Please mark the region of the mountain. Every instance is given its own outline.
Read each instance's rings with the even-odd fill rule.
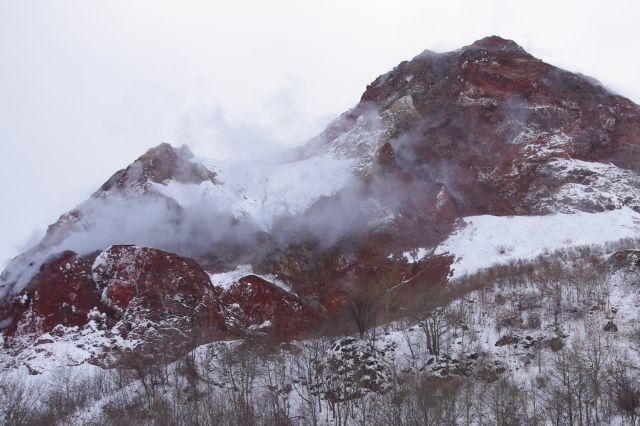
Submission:
[[[640,227],[640,107],[590,78],[560,69],[531,56],[514,42],[493,36],[448,53],[424,52],[371,82],[357,105],[333,121],[319,136],[271,161],[220,161],[194,156],[187,147],[157,146],[112,177],[87,200],[51,225],[41,243],[12,260],[0,277],[0,321],[5,347],[2,362],[8,366],[23,364],[36,373],[57,356],[69,362],[119,365],[161,355],[170,359],[203,343],[263,333],[281,340],[298,338],[332,328],[339,333],[350,306],[363,295],[385,295],[387,320],[401,316],[419,291],[512,259],[531,259],[546,251],[637,237]]]

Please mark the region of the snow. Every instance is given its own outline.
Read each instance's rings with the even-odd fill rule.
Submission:
[[[209,276],[213,285],[222,288],[223,290],[227,290],[240,279],[248,275],[254,275],[271,283],[291,294],[296,295],[290,286],[281,280],[276,276],[272,274],[260,274],[254,273],[251,265],[243,264],[245,265],[239,265],[233,270],[220,273],[208,273]]]
[[[98,255],[95,260],[91,268],[92,279],[94,283],[98,286],[99,279],[96,273],[97,270],[104,268],[108,265],[108,253],[112,246],[109,246]]]
[[[176,201],[182,207],[202,208],[220,212],[228,211],[236,218],[249,218],[267,232],[270,228],[275,218],[279,216],[300,214],[322,197],[334,195],[352,179],[353,160],[338,157],[332,153],[325,153],[299,161],[284,163],[260,161],[244,162],[226,160],[222,161],[200,158],[194,159],[215,172],[218,183],[207,181],[197,184],[187,184],[174,181],[169,181],[164,184],[151,183],[152,188],[157,192]]]
[[[395,322],[369,331],[367,338],[363,340],[350,337],[325,337],[303,341],[294,341],[275,349],[275,356],[257,358],[248,387],[257,402],[265,395],[280,395],[291,418],[304,418],[305,398],[309,395],[317,396],[318,424],[331,425],[328,391],[342,399],[358,402],[354,406],[367,410],[367,402],[378,397],[379,393],[411,377],[462,377],[455,370],[468,373],[470,382],[479,378],[482,371],[506,369],[505,376],[526,389],[540,378],[551,376],[555,356],[547,343],[558,335],[552,312],[556,305],[544,292],[550,291],[546,285],[522,278],[515,283],[499,279],[481,290],[475,290],[453,302],[452,309],[461,313],[463,328],[456,326],[443,335],[440,355],[431,354],[426,346],[424,332],[419,322]],[[584,288],[584,283],[566,282],[560,321],[564,344],[569,348],[585,348],[597,335],[608,348],[613,348],[611,359],[632,347],[629,334],[621,330],[633,330],[638,319],[640,295],[635,281],[624,276],[625,271],[615,271],[600,284],[593,286],[600,294],[585,291],[577,300],[570,289]],[[98,368],[80,360],[87,355],[81,351],[66,351],[69,340],[58,344],[42,343],[43,350],[24,360],[26,365],[44,374],[28,375],[25,367],[6,371],[9,376],[25,380],[34,389],[53,390],[57,384],[55,373],[62,371],[73,372],[72,377],[91,377],[102,373]],[[190,356],[201,379],[194,382],[201,395],[234,392],[235,378],[241,377],[245,365],[231,359],[240,341],[208,343],[193,350]],[[135,377],[122,386],[102,389],[88,405],[77,409],[65,424],[91,424],[91,420],[108,418],[108,403],[114,399],[144,397],[143,384]],[[178,394],[188,387],[181,360],[166,365],[167,376],[176,382],[158,383],[161,397],[174,404],[185,403],[185,395]],[[621,329],[620,333],[604,333],[601,328],[610,319]],[[515,344],[496,345],[497,341],[506,335],[517,339]],[[592,303],[606,294],[607,303],[594,310]],[[259,331],[272,325],[267,321],[251,326],[252,330]],[[528,319],[533,314],[542,321],[536,326],[530,325]],[[344,424],[370,424],[365,421],[349,418]],[[502,321],[515,312],[518,320]],[[487,384],[480,380],[475,380],[481,391]],[[565,277],[571,276],[572,270],[567,270]],[[576,265],[589,265],[579,260]],[[49,351],[57,352],[49,358]]]
[[[523,146],[522,151],[529,160],[543,160],[547,158],[562,156],[566,153],[568,144],[571,142],[571,138],[567,135],[561,132],[550,134],[547,132],[538,132],[527,129],[522,132],[514,139],[514,143],[519,143],[523,141],[528,142]]]
[[[271,274],[254,274],[257,276],[265,280],[270,282],[275,285],[291,294],[297,296],[297,295],[290,286],[281,280],[275,275]]]
[[[562,131],[549,132],[540,130],[534,127],[530,127],[516,121],[510,120],[505,123],[504,131],[516,126],[522,129],[511,141],[512,145],[521,145],[521,154],[525,160],[537,162],[542,161],[546,162],[550,158],[562,158],[567,156],[571,151],[570,145],[571,141],[571,137]],[[539,105],[533,109],[547,109],[547,106]],[[514,172],[519,173],[515,169]]]
[[[267,320],[260,324],[254,324],[249,326],[249,330],[253,331],[255,330],[259,330],[270,327],[272,326],[272,322],[269,320]]]
[[[484,97],[480,97],[476,98],[469,96],[474,95],[473,93],[461,92],[458,97],[458,101],[461,106],[481,106],[488,107],[488,106],[495,107],[500,103],[496,99]]]
[[[430,253],[430,250],[421,247],[413,250],[403,252],[403,256],[407,261],[409,263],[417,263]]]
[[[505,217],[488,215],[465,217],[462,226],[435,249],[435,254],[454,254],[453,277],[459,277],[499,263],[504,263],[516,259],[531,259],[546,252],[574,246],[601,244],[626,238],[637,238],[640,234],[640,214],[627,207],[621,209],[599,213],[558,214],[542,216],[513,216]]]
[[[208,274],[213,285],[222,289],[227,290],[235,283],[240,279],[245,276],[252,274],[252,269],[251,265],[239,265],[233,270],[221,273],[210,273]]]
[[[620,168],[612,164],[589,162],[573,159],[559,159],[545,164],[545,172],[561,179],[577,180],[563,185],[553,197],[556,200],[565,203],[570,202],[572,206],[589,205],[604,205],[619,208],[625,205],[639,206],[640,194],[640,181],[635,173]]]
[[[436,209],[441,209],[444,205],[446,200],[445,198],[444,189],[444,185],[443,187],[439,192],[436,199]]]
[[[626,206],[640,211],[640,177],[632,171],[620,168],[612,164],[585,161],[569,158],[558,158],[563,156],[562,137],[551,138],[556,141],[556,145],[537,146],[533,143],[524,147],[523,152],[529,160],[539,161],[544,160],[538,169],[539,174],[557,184],[557,189],[550,190],[546,185],[540,185],[536,190],[532,190],[525,198],[525,204],[533,206],[535,211],[542,213],[552,212],[569,213],[584,211],[598,211],[616,209]],[[520,173],[515,167],[514,174]]]
[[[329,141],[327,145],[329,151],[339,158],[351,159],[353,172],[365,173],[370,170],[376,162],[376,154],[381,145],[384,143],[384,138],[388,131],[389,123],[385,123],[383,117],[376,112],[370,111],[368,114],[361,115],[357,118],[354,126],[349,130],[341,134],[337,137]]]
[[[38,246],[11,261],[0,277],[0,300],[14,295],[23,289],[49,256],[64,250],[72,250],[80,254],[87,254],[113,244],[134,244],[172,251],[188,242],[182,238],[189,238],[194,224],[189,220],[175,227],[175,212],[164,198],[168,198],[184,208],[185,216],[196,221],[205,217],[217,222],[229,219],[269,232],[278,217],[302,214],[321,198],[334,195],[376,164],[376,153],[389,129],[375,110],[358,117],[352,128],[331,139],[327,132],[308,143],[305,149],[291,156],[258,161],[218,160],[192,156],[187,160],[207,168],[215,174],[214,182],[207,180],[199,184],[178,182],[174,180],[158,183],[147,181],[145,187],[133,186],[120,193],[95,195],[82,203],[72,212],[64,214],[53,229],[53,233]],[[209,239],[214,240],[223,236],[215,226]]]
[[[99,317],[105,318],[105,314],[94,309],[88,316],[93,319],[83,327],[68,327],[57,325],[51,333],[45,333],[38,336],[28,335],[18,337],[14,342],[18,351],[7,350],[0,352],[0,369],[17,367],[17,371],[29,371],[46,376],[64,367],[75,366],[86,366],[86,368],[98,368],[89,365],[92,358],[97,355],[103,355],[106,350],[113,349],[121,351],[135,348],[140,342],[134,339],[125,339],[120,336],[118,328],[123,325],[120,321],[111,329],[103,329],[94,321]]]
[[[633,175],[633,173],[625,171],[610,163],[609,164],[593,162],[589,162],[575,159],[560,159],[549,163],[549,167],[555,169],[558,176],[567,177],[574,173],[584,173],[585,171],[600,176],[606,176],[610,178],[622,178],[627,177],[627,174]]]
[[[36,252],[31,256],[21,255],[11,260],[0,275],[0,300],[4,299],[8,296],[12,296],[20,292],[26,286],[29,281],[39,270],[40,266],[48,257],[49,253]],[[12,287],[7,284],[12,282],[16,282]]]

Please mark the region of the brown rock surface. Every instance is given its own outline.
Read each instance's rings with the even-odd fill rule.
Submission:
[[[211,284],[209,277],[195,261],[160,250],[128,245],[130,246],[113,246],[100,254],[93,265],[92,276],[102,295],[101,303],[113,310],[115,318],[122,318],[126,326],[123,331],[127,335],[145,333],[149,330],[148,324],[156,325],[177,338],[211,339],[215,336],[220,337],[225,328],[225,321],[217,290]]]
[[[53,257],[41,267],[39,272],[35,275],[27,287],[14,298],[8,309],[3,312],[2,316],[10,321],[8,326],[5,330],[5,334],[11,336],[15,334],[49,332],[58,324],[71,327],[86,325],[88,312],[98,305],[99,299],[99,292],[91,277],[92,256],[82,257],[71,251],[65,251]]]
[[[292,338],[300,335],[318,322],[320,318],[316,312],[309,308],[295,295],[262,278],[255,275],[249,275],[240,279],[224,292],[221,300],[237,321],[236,326],[241,330],[257,331],[266,333],[279,338]]]

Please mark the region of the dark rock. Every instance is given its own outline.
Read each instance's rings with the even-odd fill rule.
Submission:
[[[618,332],[618,328],[616,324],[611,321],[608,321],[606,325],[604,326],[603,330],[609,332]]]
[[[499,346],[497,347],[504,346],[513,344],[517,344],[519,340],[518,339],[517,337],[510,335],[505,335],[496,341],[495,346]]]
[[[615,267],[624,268],[630,271],[636,271],[637,268],[640,267],[640,250],[630,249],[614,252],[610,257],[610,263]]]
[[[549,345],[550,347],[553,352],[557,352],[563,349],[564,345],[564,340],[560,337],[557,336],[549,340]]]

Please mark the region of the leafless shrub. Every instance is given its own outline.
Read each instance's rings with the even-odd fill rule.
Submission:
[[[18,426],[35,424],[38,417],[36,411],[40,393],[38,390],[28,388],[25,381],[22,377],[11,375],[7,372],[2,372],[0,375],[0,419],[2,424],[9,426]]]

